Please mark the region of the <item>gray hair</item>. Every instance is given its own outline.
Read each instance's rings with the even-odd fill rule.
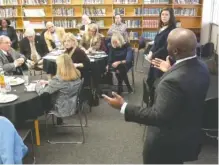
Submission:
[[[35,36],[35,30],[32,28],[27,28],[25,31],[24,35],[27,37]]]
[[[53,23],[49,21],[49,22],[46,23],[46,28],[48,28],[52,26],[54,26],[54,24]]]
[[[4,40],[9,39],[9,40],[11,39],[7,36],[4,35],[0,36],[0,45]]]
[[[121,33],[116,32],[115,34],[114,32],[111,38],[111,44],[113,48],[117,48],[116,47],[113,43],[114,39],[115,40],[119,43],[119,47],[122,47],[125,43],[124,37],[121,35]]]

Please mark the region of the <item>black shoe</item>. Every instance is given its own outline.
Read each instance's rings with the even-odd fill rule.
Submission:
[[[61,125],[64,124],[63,121],[63,119],[59,117],[57,119],[57,125]]]
[[[117,91],[117,95],[118,93],[120,95],[123,91],[123,90],[122,86],[119,86]]]
[[[134,93],[133,89],[130,87],[128,89],[128,93],[130,94]]]

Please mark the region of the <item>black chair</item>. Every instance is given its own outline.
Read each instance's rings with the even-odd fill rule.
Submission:
[[[218,135],[217,137],[218,131],[218,98],[213,98],[209,99],[205,101],[203,117],[202,129],[208,137],[214,138],[218,139]],[[214,134],[216,135],[212,135],[212,133]]]
[[[76,114],[74,115],[77,115],[79,119],[80,123],[81,124],[71,124],[55,125],[54,122],[54,115],[56,114],[51,113],[47,113],[45,114],[46,122],[46,129],[47,141],[51,144],[83,144],[85,142],[85,138],[84,131],[83,127],[87,127],[87,122],[88,124],[87,117],[87,116],[85,112],[84,111],[84,103],[85,102],[81,101],[81,95],[83,87],[84,79],[82,79],[81,82],[80,86],[78,90],[77,97]],[[53,126],[58,127],[79,127],[81,128],[82,140],[80,141],[62,141],[64,142],[58,141],[51,141],[49,140],[48,129],[48,120],[51,115],[52,117]],[[82,121],[82,114],[84,115],[85,119],[85,123],[83,126]]]
[[[31,161],[33,162],[30,163],[34,164],[36,163],[35,151],[34,146],[33,134],[32,129],[18,129],[17,131],[18,133],[21,137],[24,142],[28,147],[28,152],[23,159],[23,163],[25,164],[29,164],[30,162]],[[29,159],[29,154],[30,156],[32,160],[30,160]]]
[[[214,53],[214,43],[210,42],[206,43],[205,45],[201,46],[200,57],[203,58],[207,58],[211,57]]]

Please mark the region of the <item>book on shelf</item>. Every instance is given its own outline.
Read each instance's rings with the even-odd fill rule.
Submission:
[[[71,0],[53,0],[52,3],[53,4],[71,4]]]
[[[174,0],[174,3],[177,4],[200,4],[200,1],[198,0]]]
[[[142,33],[142,37],[143,37],[148,40],[154,40],[155,36],[156,36],[157,32],[144,32]]]
[[[14,27],[15,30],[16,28],[16,20],[10,20],[10,26]]]
[[[125,8],[115,8],[114,11],[114,16],[118,14],[122,16],[125,16]]]
[[[0,0],[0,5],[18,5],[18,0]]]
[[[133,31],[129,32],[129,39],[132,40],[138,40],[139,37],[138,32],[131,32]]]
[[[17,15],[17,8],[0,8],[0,16],[3,17],[7,18],[8,17],[16,17]]]
[[[83,0],[83,4],[104,4],[104,0]]]
[[[174,11],[174,15],[177,16],[197,16],[197,12],[195,8],[175,8]]]
[[[64,19],[66,20],[54,20],[54,25],[58,27],[69,28],[76,28],[77,22],[76,20],[68,20]]]
[[[58,8],[53,8],[53,16],[74,16],[74,8],[69,8],[62,7]]]
[[[24,17],[45,17],[46,16],[45,13],[44,9],[23,9]]]
[[[113,3],[116,4],[138,4],[138,0],[113,0]]]
[[[83,12],[84,10],[83,14],[85,14],[89,16],[105,16],[106,14],[106,9],[104,8],[98,8],[92,7],[94,8],[84,8]]]
[[[159,16],[160,11],[161,13],[162,8],[144,8],[142,9],[142,13],[144,16],[148,16],[146,15],[151,16]]]
[[[141,20],[125,20],[125,24],[126,24],[128,28],[140,28],[141,26]]]
[[[99,20],[95,22],[97,23],[95,24],[97,24],[99,28],[104,28],[104,20]]]
[[[48,0],[22,0],[22,4],[25,5],[39,5],[48,4]]]
[[[134,12],[135,16],[141,16],[142,14],[142,8],[134,8]]]
[[[159,24],[159,20],[143,20],[142,25],[144,28],[158,28]]]
[[[179,28],[181,27],[181,22],[179,21],[176,22],[176,27]]]
[[[45,29],[46,27],[45,26],[45,22],[43,21],[23,21],[24,29],[28,28],[39,29]]]
[[[169,0],[144,0],[144,4],[169,4]]]

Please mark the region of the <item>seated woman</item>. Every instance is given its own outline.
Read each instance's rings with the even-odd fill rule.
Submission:
[[[12,43],[11,42],[11,46],[13,49],[17,49],[18,47],[18,38],[16,32],[16,31],[11,25],[10,27],[11,22],[10,21],[6,19],[2,19],[1,21],[0,19],[0,36],[2,35],[7,36],[9,37]]]
[[[98,25],[93,23],[88,25],[88,31],[86,31],[82,37],[81,42],[80,40],[80,45],[81,49],[85,51],[86,54],[94,52],[100,50],[101,44],[101,35],[102,34],[98,33]]]
[[[58,117],[57,120],[57,124],[62,124],[62,120],[61,117],[65,117],[70,116],[74,114],[76,110],[76,104],[77,93],[81,82],[80,77],[81,77],[80,73],[81,72],[77,70],[73,64],[71,58],[67,55],[65,54],[58,56],[56,61],[57,67],[57,72],[56,76],[52,78],[49,82],[45,81],[42,81],[36,84],[36,92],[40,95],[46,92],[52,94],[52,102],[54,106],[53,108],[53,112],[56,117]]]
[[[66,33],[63,38],[63,42],[64,42],[65,53],[69,55],[74,62],[75,67],[79,69],[83,78],[86,73],[84,72],[88,72],[90,63],[90,61],[86,54],[83,50],[78,47],[78,42],[74,35],[71,33]]]
[[[128,77],[127,74],[128,70],[132,67],[133,54],[132,49],[129,43],[125,43],[123,36],[119,33],[114,33],[112,36],[111,41],[111,45],[109,48],[109,56],[107,68],[107,71],[112,68],[116,71],[116,76],[118,80],[118,94],[120,94],[123,92],[122,85],[123,80],[127,86],[128,90],[129,93],[133,92],[133,91],[129,83]]]
[[[20,53],[24,55],[27,59],[27,64],[29,68],[38,68],[42,69],[43,67],[43,61],[42,57],[46,54],[45,46],[42,41],[41,37],[37,35],[35,35],[35,33],[34,29],[30,28],[27,28],[24,34],[25,38],[23,38],[20,42]]]

